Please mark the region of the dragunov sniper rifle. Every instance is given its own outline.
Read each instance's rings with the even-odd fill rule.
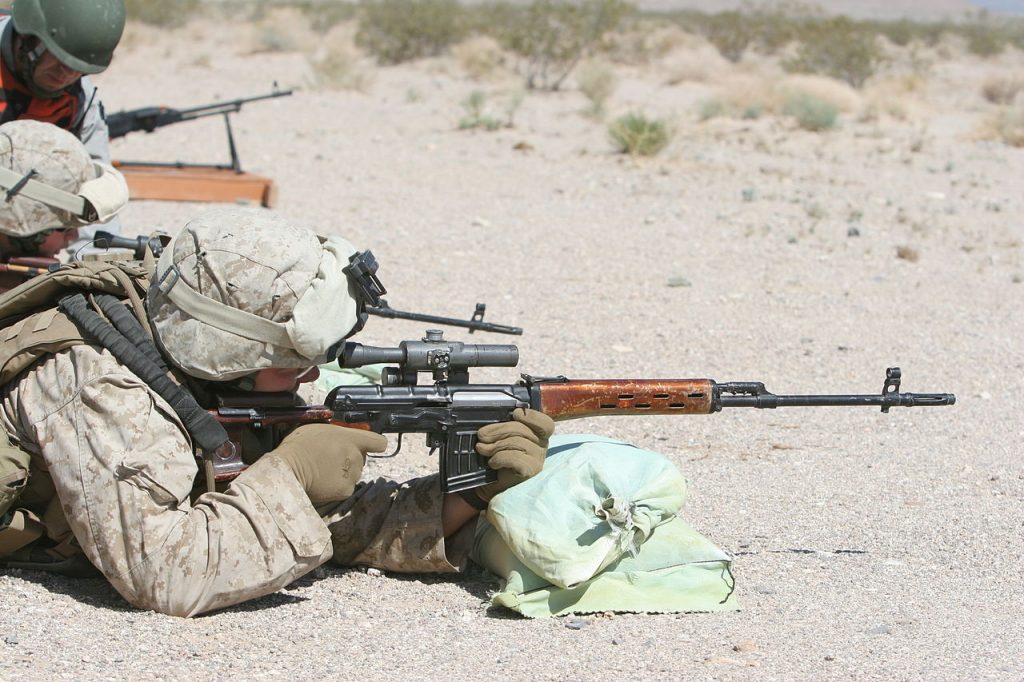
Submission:
[[[474,488],[495,479],[497,475],[475,451],[477,429],[485,425],[510,420],[513,409],[526,407],[542,411],[556,421],[595,416],[709,414],[736,407],[767,409],[800,406],[880,406],[882,413],[893,407],[954,405],[955,395],[900,393],[901,369],[889,367],[881,394],[853,395],[775,395],[759,382],[719,383],[710,379],[630,379],[570,380],[563,376],[539,377],[525,375],[515,384],[470,384],[469,367],[516,367],[519,349],[514,345],[470,344],[446,340],[440,330],[428,330],[423,339],[403,341],[395,348],[376,347],[347,342],[337,360],[343,369],[380,363],[394,365],[383,370],[380,385],[335,387],[328,395],[324,405],[295,407],[288,403],[292,395],[242,394],[220,396],[218,406],[210,411],[226,428],[231,440],[215,452],[201,453],[209,479],[229,480],[251,463],[252,456],[242,445],[255,431],[267,436],[280,427],[313,422],[326,422],[398,436],[394,455],[400,452],[404,433],[425,433],[427,446],[438,453],[442,491],[453,492]],[[431,373],[432,383],[419,385],[417,380],[421,373]],[[276,447],[276,437],[259,439],[266,448]]]

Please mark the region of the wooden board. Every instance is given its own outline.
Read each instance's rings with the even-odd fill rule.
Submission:
[[[119,169],[126,179],[132,199],[237,203],[246,201],[259,203],[268,208],[276,204],[277,192],[276,187],[271,179],[245,172],[239,172],[229,169],[198,167],[183,167],[152,165],[126,165],[116,161],[112,164]]]

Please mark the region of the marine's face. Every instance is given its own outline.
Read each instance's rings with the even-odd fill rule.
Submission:
[[[84,75],[66,66],[47,50],[40,56],[33,73],[32,78],[38,88],[52,92],[58,92],[72,85]]]
[[[0,234],[0,253],[5,258],[21,256],[46,257],[54,257],[72,242],[78,239],[79,233],[77,228],[53,230],[28,238],[14,238]]]
[[[300,384],[315,381],[319,376],[319,368],[292,368],[286,369],[270,368],[261,370],[256,373],[252,390],[258,392],[287,392],[292,393],[296,392]]]

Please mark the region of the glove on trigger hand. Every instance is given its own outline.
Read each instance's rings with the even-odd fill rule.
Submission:
[[[476,496],[486,505],[497,494],[539,473],[542,469],[547,452],[549,439],[555,428],[554,421],[543,413],[532,409],[518,408],[511,413],[513,421],[503,422],[487,425],[478,430],[476,450],[480,455],[488,458],[488,465],[499,473],[497,481],[475,489]]]
[[[361,476],[367,452],[383,452],[387,446],[387,440],[385,436],[372,432],[330,424],[306,424],[298,427],[288,434],[274,450],[266,455],[278,459],[290,468],[306,492],[314,506],[341,501],[351,496]]]

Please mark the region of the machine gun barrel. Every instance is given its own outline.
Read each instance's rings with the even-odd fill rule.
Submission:
[[[149,133],[160,127],[197,118],[239,112],[244,103],[292,95],[294,90],[275,90],[270,93],[181,109],[164,106],[145,107],[131,110],[124,110],[110,114],[106,118],[109,138],[114,139],[141,130]]]

